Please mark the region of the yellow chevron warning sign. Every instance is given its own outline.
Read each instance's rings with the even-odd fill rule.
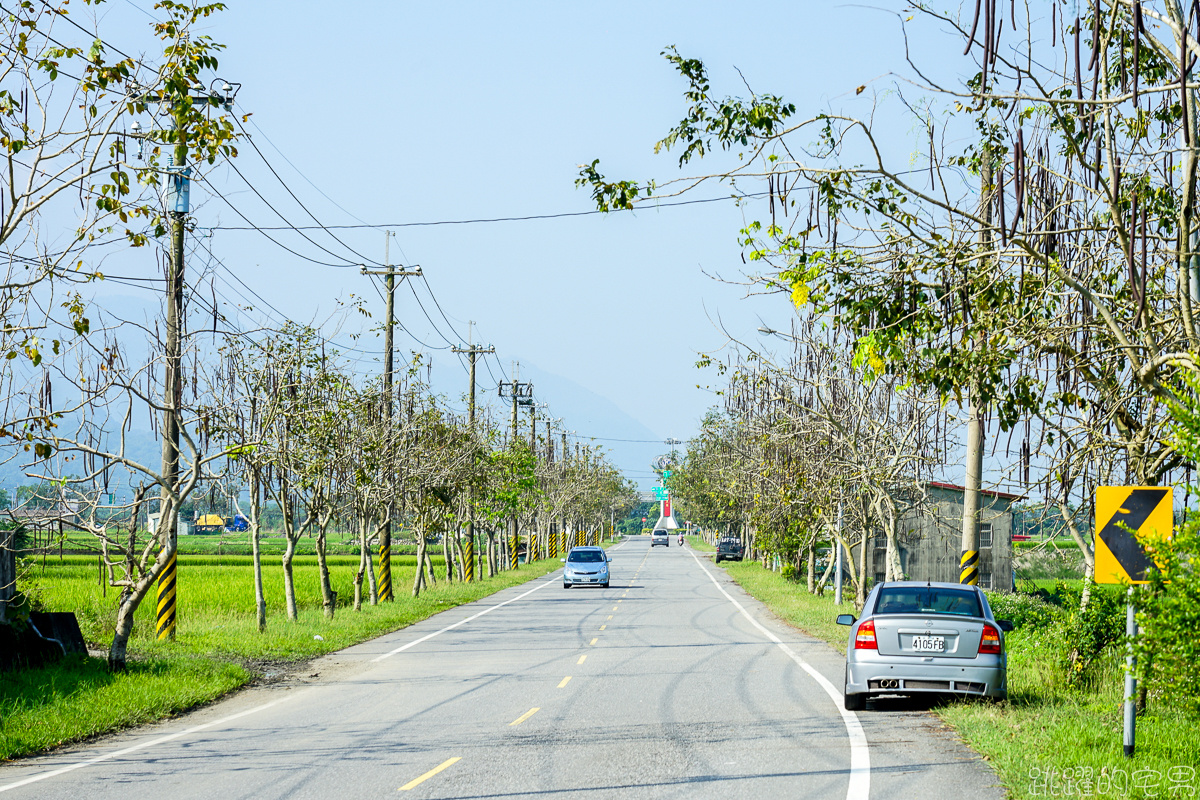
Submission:
[[[1095,509],[1095,581],[1102,584],[1146,583],[1145,570],[1152,565],[1137,538],[1170,538],[1173,530],[1173,487],[1145,486],[1097,486]]]

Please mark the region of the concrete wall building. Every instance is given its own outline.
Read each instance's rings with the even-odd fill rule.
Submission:
[[[958,582],[959,574],[964,488],[953,484],[930,482],[927,486],[927,498],[923,508],[913,510],[900,517],[898,528],[899,557],[905,577],[909,580]],[[981,493],[979,551],[980,588],[1010,592],[1013,588],[1012,545],[1013,521],[1012,504],[1022,496],[1003,492],[986,490]],[[871,538],[872,550],[869,571],[876,581],[882,581],[886,574],[886,537],[880,532]]]

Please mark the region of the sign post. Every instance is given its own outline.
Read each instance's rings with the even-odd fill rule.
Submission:
[[[1147,584],[1146,569],[1152,565],[1138,539],[1168,539],[1173,533],[1173,487],[1142,486],[1097,487],[1095,502],[1095,581],[1099,584],[1128,584],[1127,626],[1130,648],[1126,658],[1126,670],[1124,690],[1124,717],[1123,748],[1126,758],[1132,758],[1135,751],[1137,681],[1135,676],[1136,660],[1131,645],[1138,632],[1133,601],[1134,584]]]

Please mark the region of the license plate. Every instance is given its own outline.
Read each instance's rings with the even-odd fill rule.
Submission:
[[[944,652],[945,648],[945,639],[941,636],[914,636],[912,643],[912,648],[914,651],[927,652]]]

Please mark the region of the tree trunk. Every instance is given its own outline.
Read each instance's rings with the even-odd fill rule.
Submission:
[[[497,571],[497,550],[494,530],[488,530],[487,535],[487,551],[488,573],[489,578],[494,577]]]
[[[428,573],[428,583],[430,588],[436,587],[437,581],[435,569],[432,560],[432,558],[428,551],[428,547],[426,546],[425,550],[424,565]]]
[[[886,580],[893,581],[904,580],[903,569],[900,557],[897,536],[897,513],[893,504],[885,500],[883,509],[886,520],[886,538],[885,567]]]
[[[368,548],[368,538],[367,531],[369,523],[362,515],[358,515],[357,521],[360,556],[359,565],[354,577],[353,587],[354,591],[353,611],[361,611],[362,605],[362,594],[363,582],[367,567],[371,560]]]
[[[319,526],[316,541],[316,550],[323,609],[326,619],[333,620],[335,611],[335,603],[332,591],[326,555],[326,526],[327,522],[323,521]]]
[[[252,547],[252,558],[256,613],[258,631],[262,634],[266,629],[266,603],[263,583],[260,541],[261,531],[260,518],[261,506],[257,477],[252,484],[251,490],[250,513],[250,535]]]
[[[281,560],[284,579],[285,601],[288,620],[294,621],[298,620],[298,615],[293,574],[292,563],[295,552],[298,537],[290,532],[285,531],[287,543]]]
[[[453,541],[453,555],[456,574],[456,579],[460,582],[465,582],[465,551],[463,545],[463,532],[461,527],[456,531],[456,535]]]
[[[138,606],[138,599],[130,587],[125,587],[122,591],[117,610],[116,624],[112,643],[109,650],[108,659],[109,670],[113,672],[123,672],[126,668],[126,662],[128,642],[133,631],[134,621],[134,615]]]
[[[1092,584],[1094,583],[1095,555],[1092,542],[1087,541],[1074,522],[1074,519],[1064,501],[1060,500],[1057,505],[1063,520],[1072,538],[1079,547],[1084,559],[1084,579],[1080,611],[1086,610],[1090,600]]]
[[[816,579],[815,570],[816,566],[815,551],[815,542],[807,548],[807,582],[807,590],[810,594],[814,594],[816,589]]]
[[[836,564],[836,553],[831,553],[829,562],[825,570],[820,579],[817,583],[814,592],[818,596],[822,596],[827,583],[835,568]],[[835,547],[840,546],[840,543],[835,543]]]
[[[377,538],[374,533],[368,537],[367,543],[368,547],[367,570],[367,577],[369,589],[369,601],[370,605],[374,606],[379,604],[378,586],[374,566],[374,561],[370,554],[370,547],[372,549]]]
[[[451,535],[451,532],[448,530],[443,533],[443,554],[445,565],[445,579],[448,584],[454,580],[454,566],[455,562],[453,550],[453,543],[456,537]]]
[[[417,540],[417,548],[416,567],[414,581],[412,589],[412,597],[419,597],[420,592],[423,587],[424,581],[424,566],[426,551],[425,531],[423,526],[418,519],[416,526]]]
[[[259,540],[260,532],[258,528],[258,517],[256,516],[250,526],[250,546],[251,558],[254,568],[254,613],[258,621],[258,632],[261,633],[266,630],[266,595],[263,590],[263,557],[262,550],[259,546]]]
[[[864,533],[861,539],[861,546],[860,557],[858,567],[858,578],[856,587],[856,608],[861,610],[865,604],[866,591],[867,557],[867,551],[869,544],[868,536]]]

